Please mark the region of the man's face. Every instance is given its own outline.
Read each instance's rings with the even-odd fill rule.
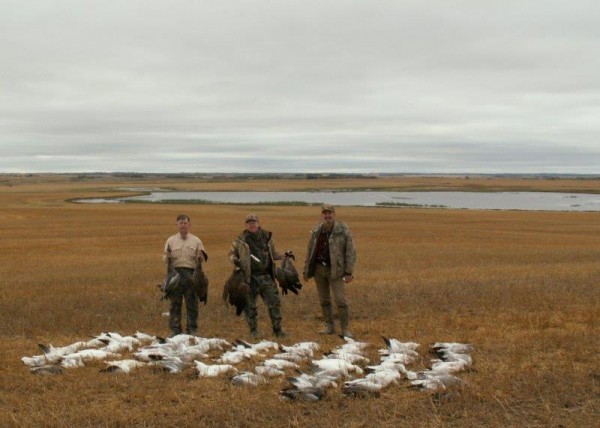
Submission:
[[[188,234],[190,226],[190,222],[186,219],[182,219],[176,222],[179,230],[179,232],[182,236],[186,236]]]
[[[335,213],[331,211],[327,210],[323,211],[322,210],[321,217],[322,219],[325,223],[330,224],[334,222],[335,220]]]
[[[245,223],[246,227],[246,230],[252,233],[256,233],[259,228],[259,223],[256,221],[255,221],[252,220]]]

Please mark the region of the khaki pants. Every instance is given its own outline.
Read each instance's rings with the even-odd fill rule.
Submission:
[[[331,279],[330,276],[330,272],[331,268],[328,266],[324,266],[320,264],[316,264],[314,277],[321,306],[329,306],[331,303],[331,293],[333,293],[334,304],[338,307],[344,308],[348,307],[344,292],[344,283],[343,278]]]

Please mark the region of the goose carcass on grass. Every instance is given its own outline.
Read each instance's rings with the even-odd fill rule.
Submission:
[[[282,259],[280,265],[276,269],[276,278],[282,291],[282,293],[287,295],[289,291],[297,295],[299,291],[302,287],[302,283],[300,282],[298,273],[294,265],[295,256],[291,250],[288,250]]]

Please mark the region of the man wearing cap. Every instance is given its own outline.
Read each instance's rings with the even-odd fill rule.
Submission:
[[[185,298],[187,323],[186,333],[195,335],[197,331],[198,307],[198,300],[193,287],[193,274],[196,267],[206,261],[208,257],[200,238],[188,232],[191,224],[189,217],[185,214],[179,214],[177,218],[178,233],[168,238],[163,251],[163,261],[169,265],[169,269],[177,272],[180,277],[179,284],[172,292],[170,297],[171,303],[169,315],[169,326],[172,332],[172,336],[183,333],[181,323],[183,298]]]
[[[320,334],[335,334],[331,296],[331,292],[336,306],[343,337],[353,337],[348,328],[349,322],[349,312],[344,290],[344,285],[352,282],[356,255],[354,243],[349,229],[346,224],[335,220],[335,210],[332,205],[326,204],[321,207],[321,223],[311,231],[303,273],[304,281],[314,277],[321,307],[325,321],[326,327]]]
[[[272,233],[261,228],[258,217],[254,214],[248,214],[245,218],[245,230],[233,241],[229,255],[231,262],[242,270],[246,283],[250,285],[250,291],[244,312],[250,331],[250,335],[254,338],[260,337],[257,326],[257,309],[256,302],[259,294],[268,310],[272,325],[273,334],[277,337],[282,337],[287,335],[281,326],[282,318],[281,314],[279,293],[275,281],[275,265],[274,261],[282,259],[282,255],[276,250],[272,237]]]

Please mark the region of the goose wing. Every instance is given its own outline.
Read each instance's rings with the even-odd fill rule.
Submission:
[[[242,271],[238,268],[236,268],[226,282],[224,286],[223,299],[230,304],[236,307],[236,315],[239,316],[245,308],[250,288],[249,285],[244,282],[244,276]]]
[[[194,270],[192,283],[195,292],[198,297],[199,301],[207,303],[208,290],[209,282],[207,277],[203,271],[201,265],[198,265]]]

